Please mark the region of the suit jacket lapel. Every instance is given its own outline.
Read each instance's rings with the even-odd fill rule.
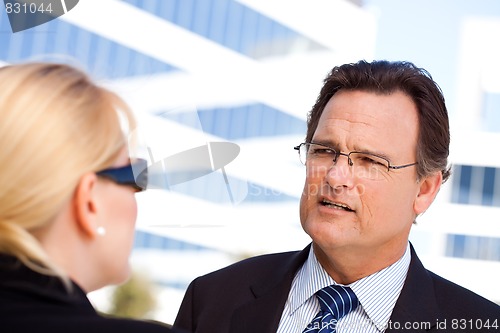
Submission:
[[[282,312],[290,290],[293,279],[297,271],[304,263],[309,253],[310,245],[303,250],[293,254],[281,265],[277,265],[276,270],[270,275],[266,281],[256,285],[250,286],[251,291],[256,299],[235,310],[231,320],[230,333],[253,333],[257,332],[261,333],[272,332],[276,332],[281,318]]]
[[[310,244],[303,251],[292,254],[284,264],[278,266],[271,276],[264,282],[250,287],[255,299],[235,310],[231,319],[230,333],[267,333],[276,332],[281,318],[282,312],[290,290],[293,279],[297,271],[303,264],[307,258],[310,248]],[[434,285],[431,278],[411,246],[411,254],[412,258],[404,286],[394,308],[386,333],[398,332],[398,324],[401,328],[407,323],[411,324],[418,323],[422,332],[434,328],[440,320],[439,312],[434,293]],[[421,323],[430,323],[427,327]]]
[[[405,283],[400,295],[397,301],[390,319],[389,326],[385,332],[389,333],[398,331],[397,327],[403,328],[406,323],[418,325],[422,332],[436,326],[439,319],[439,310],[435,298],[433,281],[417,256],[411,245],[411,261]],[[416,329],[411,332],[418,332]]]

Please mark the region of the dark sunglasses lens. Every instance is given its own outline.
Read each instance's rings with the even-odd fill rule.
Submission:
[[[147,161],[142,159],[138,159],[131,164],[123,167],[106,169],[96,173],[98,174],[96,175],[107,178],[113,181],[118,184],[135,187],[134,188],[139,191],[143,191],[147,189],[148,182]]]
[[[133,181],[139,191],[143,191],[147,189],[148,183],[148,174],[147,161],[143,159],[137,159],[135,162],[130,165]]]
[[[141,171],[140,172],[139,174],[135,175],[135,171],[134,173],[135,183],[137,186],[139,190],[143,191],[147,189],[148,183],[148,171],[147,167]]]

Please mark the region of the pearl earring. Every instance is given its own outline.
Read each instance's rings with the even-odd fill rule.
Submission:
[[[98,235],[103,236],[106,234],[106,229],[104,227],[100,226],[98,227],[97,227],[96,231]]]

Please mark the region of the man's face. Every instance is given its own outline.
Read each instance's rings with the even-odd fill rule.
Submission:
[[[416,166],[382,172],[375,180],[356,172],[348,163],[347,157],[340,155],[336,163],[321,166],[307,162],[307,175],[304,190],[301,198],[300,213],[302,227],[310,236],[316,245],[326,252],[340,248],[363,253],[377,253],[405,246],[411,226],[417,214],[414,203],[419,193]],[[345,91],[341,90],[332,97],[324,109],[313,137],[312,142],[325,144],[343,153],[354,151],[368,152],[387,157],[392,165],[402,165],[416,162],[416,148],[418,133],[418,116],[416,107],[411,98],[399,91],[384,95],[361,91]]]

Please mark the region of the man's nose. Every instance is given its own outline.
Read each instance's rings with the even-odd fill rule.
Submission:
[[[336,159],[332,160],[332,164],[328,170],[326,175],[326,179],[328,183],[332,188],[341,187],[346,187],[350,188],[354,185],[353,178],[353,169],[351,165],[351,161],[348,154],[343,153],[339,153]]]

